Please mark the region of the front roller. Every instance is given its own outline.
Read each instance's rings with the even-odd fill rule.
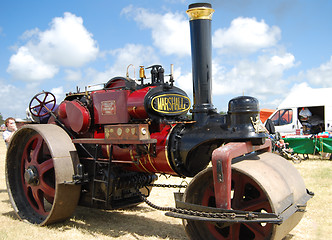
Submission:
[[[252,222],[248,221],[244,222],[215,223],[200,221],[184,220],[184,225],[187,233],[191,239],[281,239],[295,227],[302,218],[305,208],[305,204],[310,197],[307,193],[303,180],[293,165],[283,158],[269,152],[258,155],[254,153],[241,158],[233,159],[231,175],[231,209],[236,210],[251,211],[249,212],[275,213],[283,220],[282,224]],[[191,182],[184,193],[184,198],[185,202],[212,207],[216,207],[217,198],[214,184],[212,167],[200,172]]]
[[[25,125],[15,133],[8,148],[6,160],[6,182],[10,200],[17,215],[20,219],[38,225],[45,225],[64,220],[71,216],[78,202],[80,195],[80,185],[66,184],[66,182],[71,182],[74,174],[74,168],[78,163],[78,158],[76,150],[70,138],[63,129],[55,125],[50,124],[44,125]]]

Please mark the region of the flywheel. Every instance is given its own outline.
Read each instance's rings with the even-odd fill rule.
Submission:
[[[9,146],[6,159],[6,182],[10,200],[17,215],[20,219],[39,225],[45,225],[67,219],[71,216],[77,205],[80,195],[80,185],[67,184],[72,181],[72,177],[75,173],[74,169],[78,162],[78,157],[75,147],[67,133],[61,127],[51,124],[42,124],[38,125],[26,125],[17,131],[13,137]]]

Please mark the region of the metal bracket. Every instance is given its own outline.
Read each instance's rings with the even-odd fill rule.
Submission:
[[[217,178],[218,182],[224,182],[223,174],[222,161],[223,160],[217,160],[216,162],[217,164],[216,169],[217,167],[216,171],[217,169]]]
[[[71,183],[75,184],[79,184],[88,183],[89,181],[88,173],[84,173],[84,166],[80,163],[78,164],[77,165],[77,174],[72,176],[73,180]],[[66,183],[69,184],[69,182]]]
[[[216,207],[224,209],[231,209],[231,160],[236,157],[238,157],[251,152],[261,150],[267,151],[271,151],[271,141],[267,139],[263,145],[254,145],[250,142],[231,142],[224,145],[220,147],[213,151],[212,156],[212,164],[214,187],[216,199]]]

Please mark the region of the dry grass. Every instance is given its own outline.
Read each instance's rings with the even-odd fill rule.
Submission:
[[[6,189],[5,176],[4,170],[6,149],[3,141],[0,142],[0,239],[40,239],[57,240],[78,239],[82,240],[87,239],[142,239],[146,240],[159,239],[169,239],[178,240],[187,239],[183,229],[181,220],[164,216],[164,213],[150,208],[144,204],[128,210],[106,211],[81,207],[77,208],[72,218],[64,222],[45,227],[38,227],[18,220],[11,206]],[[308,160],[296,165],[304,178],[307,186],[310,190],[315,192],[315,197],[309,201],[306,214],[300,223],[291,233],[287,235],[287,239],[296,240],[311,239],[329,239],[332,235],[332,214],[331,210],[332,202],[332,161],[326,160]],[[174,205],[173,198],[172,189],[155,189],[152,192],[151,201],[164,206]],[[160,182],[169,182],[173,184],[179,184],[181,180],[176,178],[170,179],[160,178]]]

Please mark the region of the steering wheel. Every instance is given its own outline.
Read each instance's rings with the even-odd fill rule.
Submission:
[[[30,102],[29,106],[29,110],[32,115],[37,117],[41,117],[46,115],[50,113],[54,108],[56,104],[56,99],[54,95],[50,92],[46,92],[44,91],[35,95]],[[44,112],[43,110],[44,108]]]
[[[280,125],[285,125],[289,123],[286,118],[281,118]]]

